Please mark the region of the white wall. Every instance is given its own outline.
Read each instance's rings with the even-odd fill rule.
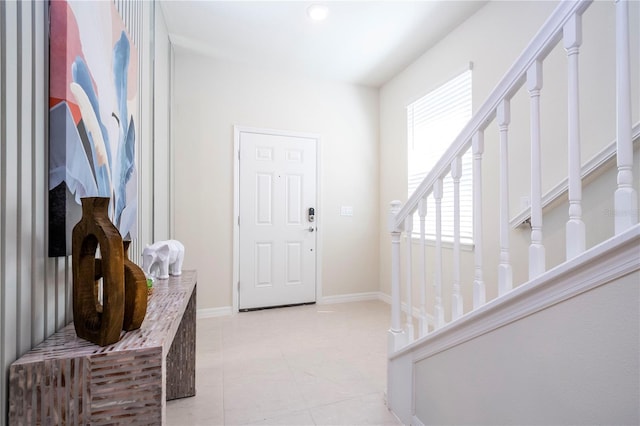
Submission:
[[[520,2],[490,2],[421,57],[380,89],[380,137],[381,161],[380,214],[386,216],[390,200],[406,201],[406,105],[461,72],[469,62],[473,62],[473,107],[476,111],[556,6],[555,2],[524,1]],[[612,2],[595,2],[585,14],[583,21],[584,39],[580,55],[581,106],[582,160],[586,161],[615,138],[614,77],[613,46],[614,11]],[[561,43],[543,63],[544,84],[541,94],[542,116],[543,194],[566,175],[566,78],[567,72],[566,55]],[[485,131],[485,152],[483,164],[484,271],[488,300],[496,296],[497,267],[499,250],[497,213],[498,163],[498,130],[494,121]],[[519,211],[521,197],[529,195],[529,100],[525,89],[512,100],[512,117],[509,136],[510,144],[510,212],[513,216]],[[612,218],[605,213],[615,188],[604,188],[599,184],[585,189],[585,206],[598,206],[598,212],[585,211],[588,233],[588,248],[612,235]],[[546,212],[543,234],[547,252],[547,267],[557,265],[564,257],[564,224],[567,219],[567,206],[562,204],[552,217]],[[514,285],[527,280],[527,252],[531,231],[517,229],[511,233],[511,259],[514,269]],[[385,222],[380,222],[380,289],[390,294],[390,239]],[[640,9],[637,2],[630,2],[632,37],[632,77],[640,74],[638,63]],[[465,312],[471,309],[471,284],[473,280],[473,251],[462,253],[462,283],[465,299]],[[638,78],[633,81],[633,123],[640,121]],[[450,306],[450,276],[444,276],[444,306]],[[451,250],[444,249],[444,269],[449,270]]]
[[[171,239],[171,142],[171,129],[170,125],[171,103],[171,45],[165,21],[160,5],[154,3],[155,17],[154,28],[155,32],[154,45],[155,50],[154,65],[154,76],[153,80],[154,86],[153,106],[154,110],[153,157],[153,184],[154,192],[152,213],[153,217],[153,232],[152,241]]]
[[[556,425],[565,424],[595,425],[600,424],[632,425],[640,423],[640,360],[637,353],[640,342],[640,291],[638,285],[640,273],[636,272],[484,335],[418,362],[415,366],[416,416],[425,424],[473,424],[477,425],[516,424]]]
[[[49,258],[47,254],[48,223],[48,139],[47,135],[48,93],[48,3],[38,1],[1,2],[0,7],[0,178],[0,425],[7,424],[8,404],[8,367],[14,360],[72,320],[72,291],[71,258]],[[152,135],[167,138],[168,112],[158,113],[155,122],[159,129],[153,131],[153,112],[150,107],[153,94],[151,54],[153,4],[146,1],[116,3],[140,52],[140,75],[145,81],[140,91],[142,121],[138,130],[138,159],[140,191],[138,219],[142,231],[137,246],[150,242],[152,232],[168,236],[166,218],[155,227],[151,203],[153,190],[160,194],[169,193],[168,185],[159,179],[154,185],[153,168],[150,163],[154,145]],[[155,81],[164,82],[165,93],[169,87],[168,59],[160,58],[156,63]],[[156,43],[156,49],[169,52],[169,43],[161,14],[155,24],[163,36]],[[156,217],[168,217],[168,203],[156,205]]]
[[[67,262],[65,258],[47,258],[47,220],[48,181],[46,125],[45,116],[48,112],[48,97],[46,79],[48,42],[46,29],[47,5],[43,2],[0,2],[0,263],[0,424],[6,425],[8,409],[8,367],[18,357],[68,321],[70,317],[69,307],[70,281],[66,273]]]
[[[175,140],[175,237],[185,244],[185,269],[198,269],[198,309],[224,308],[232,305],[233,251],[233,125],[316,133],[321,135],[320,204],[317,214],[321,217],[322,227],[317,231],[321,242],[321,271],[323,296],[328,296],[377,291],[378,235],[374,230],[378,227],[378,95],[375,89],[288,76],[286,72],[268,73],[233,65],[180,48],[175,48],[174,103],[173,129]],[[354,216],[342,218],[339,214],[341,205],[353,206]]]
[[[139,87],[141,124],[138,129],[137,159],[138,175],[138,234],[135,246],[129,256],[140,265],[142,251],[145,245],[171,238],[171,136],[170,119],[171,109],[170,104],[171,74],[171,45],[161,6],[153,2],[143,1],[139,3],[140,11],[132,16],[138,16],[139,36],[143,47],[140,53]]]

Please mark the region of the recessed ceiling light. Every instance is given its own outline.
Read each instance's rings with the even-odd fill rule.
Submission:
[[[323,21],[328,17],[329,13],[329,9],[326,5],[322,4],[313,4],[307,8],[307,13],[309,18],[315,21]]]

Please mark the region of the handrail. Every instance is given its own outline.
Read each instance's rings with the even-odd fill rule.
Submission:
[[[496,110],[500,102],[510,98],[523,86],[527,71],[535,61],[544,59],[561,40],[563,27],[574,14],[581,15],[589,6],[593,0],[579,0],[577,1],[564,1],[559,4],[524,51],[494,89],[486,100],[459,134],[400,210],[390,222],[391,229],[402,229],[404,220],[412,213],[417,210],[420,199],[428,195],[431,191],[437,179],[442,176],[448,171],[453,160],[464,153],[470,146],[473,135],[480,131],[484,131],[496,116]]]

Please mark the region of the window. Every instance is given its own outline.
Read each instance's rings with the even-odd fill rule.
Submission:
[[[472,114],[472,79],[471,70],[468,70],[411,104],[407,108],[408,142],[408,196],[412,194],[470,119]],[[473,243],[472,210],[472,153],[469,149],[462,158],[462,177],[460,181],[460,232],[461,242],[469,244]],[[449,173],[443,181],[442,217],[442,241],[453,241],[454,226],[453,209],[453,180]],[[426,236],[430,239],[435,239],[435,201],[432,194],[427,200]],[[419,236],[420,230],[419,214],[415,213],[413,230],[414,236]]]

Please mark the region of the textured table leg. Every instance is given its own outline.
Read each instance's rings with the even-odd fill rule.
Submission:
[[[162,391],[162,351],[160,347],[110,353],[98,354],[92,357],[86,379],[89,387],[90,415],[88,424],[92,426],[120,424],[130,424],[154,426],[161,423]]]
[[[196,286],[194,289],[166,359],[166,399],[170,400],[187,397],[194,396],[196,391],[195,386],[195,368],[196,346]]]
[[[102,353],[88,357],[60,358],[26,364],[11,366],[9,425],[97,425],[118,424],[157,425],[161,423],[162,391],[162,347]]]
[[[87,396],[89,393],[83,375],[87,361],[84,357],[60,359],[10,366],[9,425],[16,425],[89,424],[87,417],[88,408]]]

